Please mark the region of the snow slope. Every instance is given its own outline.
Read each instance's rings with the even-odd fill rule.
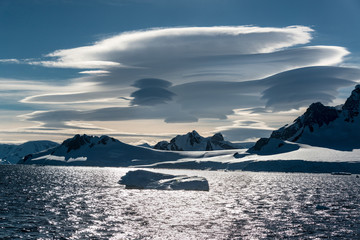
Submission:
[[[208,151],[217,150],[232,149],[236,149],[243,148],[239,144],[235,144],[228,141],[225,141],[221,133],[216,133],[214,136],[205,138],[201,136],[194,130],[184,135],[178,135],[169,141],[171,142],[164,141],[158,142],[154,147],[154,149],[164,150],[179,151]]]
[[[342,151],[338,150],[312,146],[301,144],[296,144],[289,142],[284,142],[290,146],[293,145],[297,148],[289,151],[267,154],[262,153],[260,154],[250,153],[245,150],[237,150],[237,152],[219,151],[216,153],[224,153],[220,155],[215,154],[211,155],[206,155],[202,158],[198,158],[190,157],[181,159],[174,161],[165,161],[152,164],[136,166],[138,167],[161,168],[175,168],[196,169],[219,170],[223,169],[230,170],[259,171],[295,172],[324,173],[328,173],[340,171],[349,172],[356,174],[360,174],[360,149],[356,149],[352,151]]]
[[[0,164],[14,164],[21,160],[23,157],[31,153],[35,153],[38,152],[54,147],[58,146],[60,144],[50,141],[30,141],[22,144],[0,144]]]
[[[289,142],[284,142],[278,139],[272,140],[261,152],[255,153],[251,153],[244,149],[209,151],[166,151],[150,149],[129,145],[107,136],[100,137],[83,135],[75,135],[73,138],[65,140],[62,144],[57,147],[38,153],[27,155],[19,164],[61,165],[66,166],[96,166],[121,167],[164,168],[200,169],[223,170],[274,171],[297,172],[345,172],[360,173],[360,149],[355,149],[352,151],[343,151]],[[286,148],[283,150],[278,150],[276,153],[272,150],[280,144],[285,143],[279,148]]]

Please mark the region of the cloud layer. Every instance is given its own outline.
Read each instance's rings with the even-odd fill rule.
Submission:
[[[56,106],[77,102],[79,106],[57,110],[39,111],[23,115],[28,121],[41,122],[43,128],[63,129],[68,128],[85,128],[73,122],[110,121],[126,121],[148,119],[156,119],[171,123],[186,123],[209,119],[216,119],[232,121],[239,109],[250,109],[253,113],[286,111],[305,107],[315,101],[320,101],[325,104],[332,103],[341,89],[353,85],[359,80],[360,70],[355,68],[346,68],[338,66],[343,62],[344,57],[350,54],[343,46],[309,46],[313,29],[303,26],[293,26],[281,28],[264,28],[252,26],[219,26],[217,27],[191,27],[150,29],[123,33],[102,40],[90,45],[76,48],[57,50],[40,59],[23,61],[23,63],[48,67],[79,69],[82,77],[71,81],[74,86],[83,86],[75,91],[64,88],[58,91],[42,92],[26,96],[21,103],[46,104]],[[238,132],[250,137],[252,131],[256,137],[268,133],[271,129],[264,127],[249,127],[241,125],[236,127]],[[103,107],[92,106],[93,102],[103,102]],[[235,133],[235,127],[223,131]],[[239,120],[246,121],[246,115]],[[11,61],[19,64],[21,60]],[[212,124],[213,129],[219,126]]]
[[[264,28],[248,26],[221,26],[219,27],[199,27],[165,28],[153,29],[142,31],[136,31],[123,33],[100,41],[92,45],[70,49],[58,50],[46,56],[50,58],[49,60],[33,61],[32,64],[40,64],[48,67],[85,68],[92,69],[118,67],[129,68],[147,67],[151,61],[171,58],[175,59],[188,58],[202,56],[211,56],[241,54],[250,54],[267,53],[300,44],[304,44],[310,42],[312,29],[302,26],[294,26],[283,28]]]

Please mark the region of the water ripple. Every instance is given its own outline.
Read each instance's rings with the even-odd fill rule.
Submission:
[[[323,174],[302,174],[198,171],[178,170],[157,170],[166,173],[204,176],[209,180],[210,192],[182,191],[135,190],[127,190],[116,182],[130,169],[118,168],[51,167],[17,166],[0,166],[0,239],[285,239],[317,239],[321,238],[338,239],[360,239],[360,179],[353,176],[334,176]]]

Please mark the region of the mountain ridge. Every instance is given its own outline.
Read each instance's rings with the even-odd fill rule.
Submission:
[[[272,132],[269,138],[260,138],[253,147],[249,149],[250,152],[259,151],[273,139],[295,143],[307,144],[313,146],[323,147],[341,150],[349,151],[360,148],[360,118],[359,114],[360,110],[360,85],[357,85],[340,109],[336,107],[326,106],[319,102],[314,103],[310,105],[303,115],[295,119],[293,123],[289,125],[288,124]]]
[[[0,164],[14,164],[21,160],[23,157],[29,154],[37,152],[40,152],[50,148],[58,146],[59,144],[51,141],[45,140],[41,140],[37,141],[30,141],[20,144],[0,144]]]
[[[210,137],[203,137],[198,133],[194,130],[183,135],[178,135],[170,140],[170,142],[166,141],[161,141],[156,144],[153,148],[158,150],[179,151],[205,151],[220,150],[233,149],[244,148],[239,145],[232,143],[228,141],[225,141],[223,136],[221,133],[217,133]]]
[[[124,143],[114,138],[104,135],[100,137],[88,135],[81,135],[77,134],[72,138],[66,139],[58,146],[39,153],[29,154],[22,159],[19,164],[59,165],[88,166],[128,167],[144,164],[152,164],[156,162],[171,161],[177,160],[190,155],[179,152],[166,152],[158,150],[135,146]],[[204,156],[204,153],[195,153],[190,156],[199,157]]]

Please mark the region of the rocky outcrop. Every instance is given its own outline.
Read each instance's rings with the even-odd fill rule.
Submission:
[[[342,108],[343,113],[345,117],[345,121],[349,122],[353,122],[355,117],[359,116],[360,108],[360,85],[357,85],[353,91],[352,91],[351,95],[346,101]]]
[[[324,106],[322,103],[318,102],[310,105],[304,114],[296,119],[291,125],[286,125],[280,129],[276,130],[271,134],[270,138],[276,138],[282,140],[286,140],[296,142],[300,138],[304,131],[306,127],[312,132],[314,131],[314,126],[316,125],[320,127],[327,125],[331,122],[338,118],[340,112],[333,107]]]
[[[165,141],[161,141],[157,143],[154,147],[154,149],[164,150],[177,151],[209,151],[216,150],[233,149],[242,148],[228,141],[225,141],[223,136],[221,133],[217,133],[211,137],[206,138],[201,136],[194,130],[184,135],[179,135],[170,140],[170,142]]]
[[[108,136],[104,136],[106,135],[99,137],[91,136],[85,135],[87,134],[81,135],[77,134],[72,138],[65,140],[61,145],[67,148],[67,153],[71,152],[70,151],[79,149],[83,146],[85,145],[89,145],[91,147],[95,146],[97,144],[101,144],[106,145],[109,141],[116,142],[117,140]]]

